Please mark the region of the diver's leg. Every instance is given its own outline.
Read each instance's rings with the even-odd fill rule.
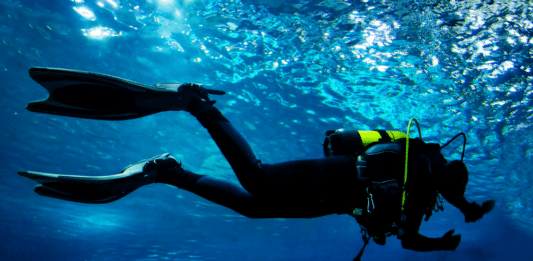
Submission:
[[[206,128],[217,145],[231,166],[241,184],[246,190],[255,195],[263,194],[260,187],[256,186],[259,180],[264,179],[264,171],[261,162],[256,157],[254,153],[242,135],[236,131],[230,122],[210,103],[194,100],[191,103],[188,111],[199,120],[198,121]]]
[[[198,119],[201,124],[205,127],[231,166],[244,189],[256,196],[282,196],[286,198],[290,195],[301,195],[307,197],[311,195],[303,191],[309,188],[309,192],[316,191],[314,187],[324,186],[324,184],[341,182],[354,176],[355,166],[353,157],[331,157],[322,159],[286,162],[272,165],[262,163],[256,157],[254,153],[242,135],[234,129],[233,125],[210,103],[197,101],[192,103],[189,112]],[[326,194],[329,190],[321,190]],[[295,191],[296,187],[300,191]]]
[[[226,180],[217,179],[209,176],[197,174],[186,170],[180,167],[175,167],[163,171],[157,175],[156,182],[159,183],[163,183],[175,186],[193,193],[206,199],[212,202],[229,208],[243,215],[250,217],[255,217],[254,215],[250,214],[248,210],[254,198],[255,197],[245,190],[240,186]]]
[[[295,169],[288,165],[306,164],[310,162],[289,162],[280,164],[271,165],[270,169],[277,170],[271,177],[278,179],[278,186],[272,190],[280,195],[260,196],[251,194],[241,186],[228,181],[190,172],[179,167],[168,169],[159,174],[155,182],[169,184],[193,193],[215,203],[229,208],[247,217],[254,218],[310,218],[343,212],[344,200],[350,198],[345,195],[328,192],[323,197],[319,197],[317,191],[323,192],[332,188],[337,192],[346,191],[341,187],[327,188],[329,180],[315,180],[327,185],[319,188],[318,183],[312,184],[310,180],[296,181],[289,178],[294,177],[284,171]],[[316,177],[317,172],[307,174],[311,177]]]
[[[355,158],[347,156],[341,156],[310,160],[293,161],[276,164],[263,164],[257,158],[243,136],[235,130],[231,123],[211,104],[207,102],[201,102],[197,100],[192,102],[188,110],[206,128],[234,171],[242,186],[251,195],[243,198],[243,202],[249,202],[248,207],[254,209],[256,205],[268,212],[262,211],[254,217],[264,217],[270,213],[275,213],[279,217],[313,217],[335,213],[339,212],[339,207],[347,197],[341,197],[340,195],[353,189],[343,187],[355,184]],[[211,179],[199,180],[198,186],[185,189],[211,200],[209,197],[201,195],[208,190],[202,190],[213,184]],[[244,212],[230,207],[240,213]],[[208,181],[206,185],[201,182]]]

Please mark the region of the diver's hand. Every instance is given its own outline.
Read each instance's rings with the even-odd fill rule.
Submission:
[[[482,218],[484,214],[488,213],[489,212],[494,208],[495,204],[495,200],[489,200],[484,202],[481,206],[477,203],[475,202],[469,203],[469,207],[468,208],[467,213],[465,213],[465,222],[474,222]]]
[[[442,242],[441,246],[442,246],[441,250],[455,250],[459,244],[461,240],[461,235],[453,235],[454,231],[453,229],[443,235],[443,237],[441,237]]]
[[[191,96],[201,100],[204,101],[211,102],[209,103],[213,104],[217,101],[212,101],[210,100],[208,95],[210,94],[219,95],[223,95],[226,93],[223,91],[205,88],[200,85],[191,83],[187,83],[182,85],[178,88],[178,93],[181,93],[187,96],[191,95]]]
[[[487,200],[489,201],[485,201],[482,205],[482,210],[486,211],[484,212],[487,213],[489,212],[494,208],[495,204],[495,200]]]

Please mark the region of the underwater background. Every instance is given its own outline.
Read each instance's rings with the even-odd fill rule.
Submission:
[[[322,144],[326,130],[342,128],[366,130],[381,129],[406,131],[409,118],[418,118],[425,141],[443,143],[459,132],[465,132],[468,139],[465,160],[471,174],[465,197],[480,202],[496,198],[496,208],[477,223],[464,224],[464,215],[448,204],[421,226],[421,234],[437,238],[452,228],[463,237],[457,250],[421,253],[402,249],[397,238],[389,237],[386,247],[370,243],[362,260],[531,260],[533,241],[533,191],[532,187],[533,143],[533,2],[505,0],[380,0],[216,0],[110,0],[14,1],[0,0],[0,260],[137,260],[352,260],[363,244],[359,227],[352,217],[335,215],[312,219],[250,219],[180,189],[160,184],[146,186],[115,202],[99,205],[74,203],[39,196],[33,192],[34,182],[16,175],[16,170],[32,170],[64,174],[97,175],[115,174],[131,163],[167,152],[182,160],[186,169],[237,181],[231,169],[203,127],[186,112],[166,112],[134,120],[112,122],[80,119],[33,113],[24,110],[28,102],[47,98],[47,91],[29,78],[27,71],[32,66],[68,68],[108,74],[147,84],[162,82],[199,82],[209,88],[225,90],[227,94],[216,98],[217,106],[246,138],[262,161],[268,163],[323,157]],[[462,144],[457,140],[442,152],[451,159],[460,159]]]

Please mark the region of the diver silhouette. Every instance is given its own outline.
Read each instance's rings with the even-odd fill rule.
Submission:
[[[223,91],[207,89],[197,84],[161,84],[149,86],[110,76],[93,73],[61,69],[30,68],[30,76],[49,91],[50,95],[47,100],[30,103],[27,109],[31,111],[83,118],[111,120],[133,119],[166,110],[185,111],[194,116],[209,133],[230,165],[241,185],[207,175],[200,175],[184,169],[178,161],[168,153],[128,166],[120,174],[105,176],[89,176],[63,175],[29,171],[18,171],[20,175],[38,181],[35,191],[41,195],[82,203],[107,203],[121,198],[140,187],[151,183],[164,183],[189,191],[213,202],[231,209],[249,218],[311,218],[334,214],[346,214],[354,217],[362,227],[364,245],[356,259],[360,258],[371,237],[377,244],[384,245],[386,237],[396,235],[404,248],[418,251],[455,250],[462,238],[451,230],[439,238],[428,238],[418,233],[423,217],[427,221],[433,212],[442,210],[442,197],[462,212],[466,222],[475,222],[492,210],[495,204],[494,200],[485,201],[482,205],[467,201],[464,196],[468,179],[468,170],[463,161],[466,137],[462,132],[444,145],[423,142],[421,138],[411,139],[408,134],[398,131],[367,131],[343,130],[327,131],[324,143],[325,158],[290,161],[274,164],[261,163],[244,138],[214,105],[215,101],[210,100],[209,94],[222,95]],[[460,135],[464,137],[462,160],[447,161],[440,150]],[[91,102],[87,102],[87,97],[91,97]]]

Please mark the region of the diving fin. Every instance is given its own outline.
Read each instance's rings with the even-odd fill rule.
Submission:
[[[224,92],[204,88],[196,84],[162,83],[151,86],[108,75],[74,70],[50,68],[33,67],[29,69],[29,74],[32,79],[48,90],[49,96],[46,100],[31,102],[26,107],[28,111],[81,118],[108,120],[124,120],[133,119],[169,110],[177,111],[186,109],[191,96],[195,96],[201,99],[209,101],[207,94],[224,94]]]
[[[176,159],[166,152],[165,154],[141,161],[127,167],[120,173],[115,175],[101,176],[91,176],[69,175],[47,173],[31,171],[18,171],[19,175],[29,178],[39,183],[33,191],[40,195],[69,201],[85,203],[108,203],[120,199],[140,187],[146,185],[156,182],[156,174],[161,168],[180,167],[181,165]]]

